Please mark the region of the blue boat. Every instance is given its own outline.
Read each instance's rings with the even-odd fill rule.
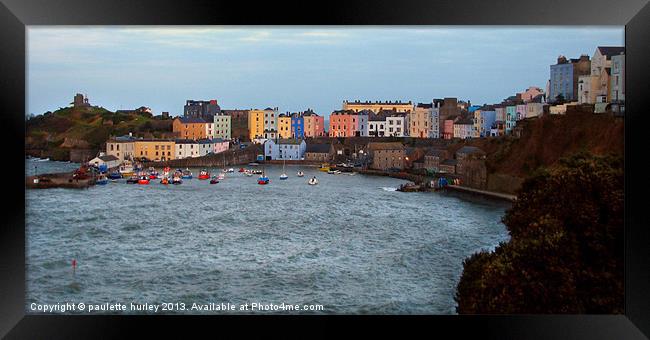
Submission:
[[[104,175],[100,175],[96,181],[96,184],[99,185],[104,185],[108,184],[108,178]]]
[[[111,172],[108,176],[109,179],[121,179],[122,177],[122,176],[119,172],[115,171],[116,172]]]
[[[193,178],[192,175],[191,171],[188,169],[186,169],[186,170],[182,172],[182,179],[191,179]]]

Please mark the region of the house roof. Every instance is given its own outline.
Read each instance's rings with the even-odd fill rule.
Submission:
[[[99,156],[98,158],[105,162],[113,161],[118,160],[120,159],[113,155],[105,155],[103,156]]]
[[[447,151],[442,149],[431,149],[433,150],[429,150],[426,154],[426,156],[442,157],[447,155]]]
[[[621,52],[625,53],[625,48],[623,47],[602,46],[601,46],[596,47],[600,52],[603,55],[609,60],[612,56],[621,54]]]
[[[431,103],[419,103],[418,102],[417,107],[424,108],[432,108],[433,104]]]
[[[270,139],[267,141],[271,141],[274,143],[278,145],[285,145],[289,144],[294,145],[298,145],[302,143],[304,141],[301,139],[280,139],[276,140]]]
[[[330,145],[328,144],[308,144],[306,148],[306,152],[309,153],[329,153],[330,149]]]
[[[197,117],[178,117],[175,119],[179,119],[181,123],[186,124],[203,124],[207,123],[203,118]]]
[[[367,148],[370,150],[402,150],[404,149],[404,145],[402,143],[398,142],[371,142],[370,144],[369,142]]]
[[[443,165],[455,166],[459,162],[455,159],[447,159],[443,161],[440,163]]]
[[[471,146],[465,146],[461,148],[455,153],[460,154],[474,154],[476,153],[481,154],[485,154],[485,152],[479,148]]]

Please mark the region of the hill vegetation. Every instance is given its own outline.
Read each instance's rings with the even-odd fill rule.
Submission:
[[[616,314],[624,312],[623,211],[623,157],[597,156],[586,153],[581,153],[572,157],[559,160],[558,164],[550,169],[540,169],[525,181],[512,208],[507,211],[503,221],[511,237],[509,241],[501,244],[492,252],[479,252],[464,261],[464,270],[456,292],[457,311],[462,314],[491,314],[572,313]]]
[[[111,136],[124,135],[130,133],[145,137],[164,137],[171,133],[172,119],[163,119],[159,116],[154,117],[150,113],[142,112],[112,112],[101,107],[92,106],[79,108],[68,107],[31,117],[26,120],[26,154],[38,157],[48,157],[54,160],[69,160],[69,153],[71,149],[87,149],[96,152],[103,148],[106,140]]]

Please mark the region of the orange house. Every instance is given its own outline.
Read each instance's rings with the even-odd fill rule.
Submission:
[[[178,117],[174,119],[172,127],[174,133],[176,133],[179,138],[184,139],[189,139],[196,140],[201,139],[208,138],[207,133],[206,125],[208,124],[205,120],[201,118],[187,117]]]
[[[351,137],[355,136],[357,122],[357,115],[354,111],[350,110],[342,110],[338,111],[334,111],[330,116],[329,127],[329,137]]]

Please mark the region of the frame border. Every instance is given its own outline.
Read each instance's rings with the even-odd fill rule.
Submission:
[[[650,293],[650,233],[646,226],[650,225],[648,215],[644,214],[643,195],[650,190],[647,178],[643,171],[643,146],[647,145],[642,129],[647,126],[647,115],[643,115],[643,98],[650,98],[650,54],[647,43],[650,39],[650,7],[647,0],[581,0],[567,1],[553,0],[545,2],[507,0],[493,3],[467,0],[377,2],[371,5],[358,0],[314,4],[312,9],[299,12],[304,3],[293,0],[284,3],[268,2],[255,4],[255,10],[247,3],[200,1],[177,3],[171,0],[155,1],[99,1],[0,0],[0,39],[2,43],[0,65],[0,102],[4,112],[0,117],[0,123],[6,128],[1,137],[5,145],[11,146],[6,164],[24,164],[24,150],[26,95],[26,25],[288,25],[485,25],[625,25],[626,65],[626,84],[628,95],[625,126],[625,315],[482,315],[395,317],[390,319],[436,331],[443,329],[453,334],[498,338],[535,339],[539,338],[642,339],[650,334]],[[173,327],[180,321],[198,322],[204,326],[229,325],[231,321],[251,322],[251,317],[219,316],[184,317],[168,316],[149,317],[25,315],[25,228],[24,185],[22,181],[5,182],[5,190],[13,195],[3,205],[5,212],[0,233],[0,316],[0,336],[17,337],[88,337],[98,333],[115,336],[152,326],[152,320]],[[320,317],[262,316],[254,319],[279,332],[286,331],[285,326],[299,321],[320,335],[335,330],[323,326],[334,321],[354,326],[372,324],[374,332],[383,333],[394,325],[387,316]]]

